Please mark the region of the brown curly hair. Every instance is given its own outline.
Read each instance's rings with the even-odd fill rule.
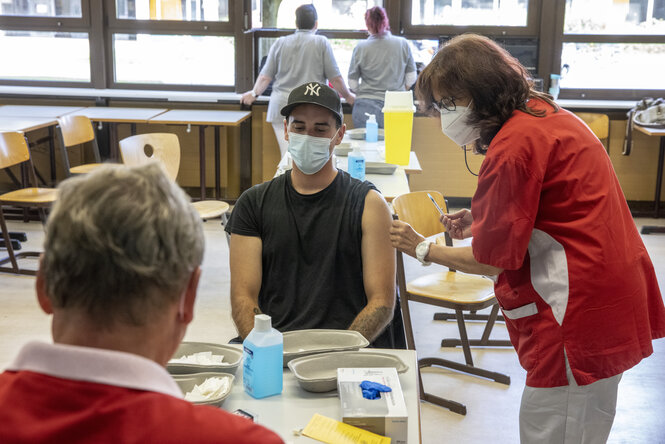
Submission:
[[[429,113],[433,112],[433,90],[445,91],[449,96],[471,98],[472,105],[469,123],[474,124],[480,128],[480,138],[476,145],[476,150],[484,155],[493,138],[516,109],[535,116],[542,117],[546,111],[533,109],[527,105],[527,101],[532,98],[541,99],[558,111],[559,107],[549,94],[537,91],[533,87],[533,81],[525,68],[503,48],[489,38],[475,34],[463,34],[452,39],[441,48],[430,63],[419,76],[416,87],[416,94],[422,110]]]

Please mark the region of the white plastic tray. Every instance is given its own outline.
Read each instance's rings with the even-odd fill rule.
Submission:
[[[223,355],[223,361],[221,364],[207,365],[175,363],[171,363],[167,364],[167,369],[170,374],[175,375],[208,372],[219,372],[232,374],[234,375],[242,359],[242,350],[238,348],[220,344],[197,342],[182,342],[174,354],[173,358],[178,358],[200,352],[210,351],[215,355]]]
[[[284,347],[283,359],[284,367],[286,367],[289,361],[296,358],[313,354],[337,351],[343,351],[356,350],[369,346],[369,341],[356,331],[346,330],[322,329],[311,329],[309,330],[301,330],[291,331],[283,333]]]
[[[395,368],[399,374],[408,371],[408,366],[396,356],[378,352],[367,352],[349,351],[347,352],[334,352],[302,357],[289,362],[288,366],[303,389],[312,392],[325,392],[335,390],[337,386],[337,368]]]
[[[192,391],[195,385],[201,385],[206,379],[216,377],[229,379],[229,389],[219,397],[204,401],[200,401],[192,402],[195,404],[220,406],[230,393],[235,379],[234,375],[228,373],[206,372],[201,373],[197,373],[178,375],[174,375],[172,376],[180,388],[184,396],[188,392]]]

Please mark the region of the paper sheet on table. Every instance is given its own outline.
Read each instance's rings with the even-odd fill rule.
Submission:
[[[378,435],[356,427],[335,420],[316,413],[307,425],[303,430],[304,435],[328,444],[390,444],[391,440],[390,438]]]

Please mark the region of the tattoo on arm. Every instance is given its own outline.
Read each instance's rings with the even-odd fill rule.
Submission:
[[[355,330],[362,334],[367,340],[371,342],[379,336],[392,319],[393,313],[393,309],[385,306],[380,306],[367,313],[362,312],[358,315],[349,328],[349,330]]]

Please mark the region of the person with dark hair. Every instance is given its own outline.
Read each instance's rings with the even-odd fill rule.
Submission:
[[[383,110],[385,91],[409,90],[416,81],[417,76],[416,67],[411,49],[406,39],[391,35],[389,22],[385,9],[377,6],[367,10],[365,14],[365,22],[370,35],[367,40],[362,41],[354,48],[348,73],[349,87],[357,94],[352,113],[353,124],[355,128],[364,127],[367,119],[366,113],[376,115],[379,128],[384,128]]]
[[[289,143],[284,139],[284,120],[279,111],[285,106],[289,92],[296,87],[304,82],[314,82],[325,83],[328,79],[337,92],[342,95],[349,104],[353,104],[355,97],[348,89],[340,72],[328,39],[324,36],[316,35],[316,31],[318,24],[318,17],[315,7],[310,4],[300,5],[296,10],[296,32],[292,35],[281,37],[272,45],[269,51],[266,64],[262,69],[254,85],[253,89],[244,93],[239,101],[243,104],[251,105],[268,87],[273,82],[267,113],[266,120],[272,124],[280,149],[281,157],[285,154]]]
[[[183,399],[183,393],[164,367],[175,352],[192,320],[204,251],[204,236],[200,217],[178,185],[168,178],[160,164],[155,162],[142,166],[105,165],[93,172],[63,181],[47,224],[44,247],[36,280],[37,301],[44,312],[52,316],[53,344],[30,342],[23,347],[14,361],[0,377],[0,443],[213,443],[283,443],[276,434],[248,420],[211,406],[195,405]]]
[[[395,254],[389,239],[391,220],[389,206],[371,182],[355,180],[347,172],[336,169],[332,156],[333,148],[341,142],[345,132],[341,102],[337,93],[325,84],[309,82],[293,89],[280,113],[285,117],[283,131],[293,163],[293,168],[269,181],[250,188],[240,196],[225,229],[230,235],[231,299],[232,316],[240,337],[245,338],[252,328],[255,314],[264,313],[272,317],[273,327],[281,331],[308,329],[345,329],[357,331],[376,347],[397,348],[405,344],[403,328],[391,329],[402,324],[390,324],[396,309],[395,280]]]
[[[651,261],[638,232],[606,150],[590,129],[578,117],[556,105],[549,95],[536,91],[524,67],[497,44],[486,37],[470,34],[456,37],[442,47],[417,80],[417,97],[425,109],[438,111],[443,133],[462,146],[473,144],[477,152],[485,154],[470,209],[440,216],[442,223],[454,239],[473,238],[470,247],[451,247],[430,243],[407,224],[394,220],[390,235],[394,246],[424,263],[430,261],[465,272],[495,277],[495,294],[504,315],[512,343],[527,374],[520,410],[521,443],[602,443],[607,440],[614,419],[618,386],[622,374],[653,352],[652,340],[665,336],[665,308]]]

